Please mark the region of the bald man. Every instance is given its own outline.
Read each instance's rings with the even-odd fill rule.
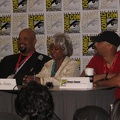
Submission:
[[[31,75],[39,73],[42,68],[44,64],[45,63],[51,59],[51,58],[47,56],[42,54],[35,51],[35,45],[37,41],[34,31],[29,28],[25,28],[19,33],[18,48],[20,52],[20,53],[7,56],[2,59],[0,63],[0,78],[15,78],[17,83],[17,85],[22,85],[22,82],[25,75]]]

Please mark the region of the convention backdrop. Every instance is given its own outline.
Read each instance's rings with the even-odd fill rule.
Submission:
[[[37,36],[37,40],[36,49],[39,52],[49,55],[48,45],[50,41],[52,35],[56,33],[57,32],[63,32],[68,33],[73,43],[74,51],[74,52],[71,58],[76,60],[80,66],[80,70],[81,72],[93,55],[94,54],[94,50],[90,47],[88,46],[92,44],[90,37],[96,35],[102,31],[111,30],[117,32],[119,35],[120,31],[120,24],[119,20],[120,22],[120,0],[0,0],[0,59],[7,55],[14,54],[18,53],[17,41],[19,32],[24,28],[28,27],[34,30]]]

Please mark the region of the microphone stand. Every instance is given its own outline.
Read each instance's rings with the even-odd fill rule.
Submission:
[[[39,55],[37,58],[36,62],[35,63],[28,73],[25,79],[26,80],[30,73],[33,72],[33,76],[34,76],[33,80],[36,81],[36,76],[35,71],[36,73],[36,67],[38,66],[36,66],[39,61],[42,61],[43,57],[43,55]]]

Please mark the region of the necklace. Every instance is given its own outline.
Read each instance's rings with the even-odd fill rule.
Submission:
[[[56,63],[54,60],[52,67],[51,74],[54,75],[57,73],[55,71]]]
[[[17,73],[23,66],[27,61],[33,54],[35,51],[34,49],[31,53],[29,53],[21,62],[22,56],[21,52],[18,59],[18,60],[15,67],[15,74],[17,74]]]
[[[112,72],[113,69],[117,61],[118,56],[118,52],[115,56],[113,63],[107,72],[107,65],[104,63],[104,72],[105,74],[108,73],[107,74],[111,72]]]

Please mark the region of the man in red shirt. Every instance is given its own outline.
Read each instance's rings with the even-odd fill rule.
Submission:
[[[86,67],[93,68],[94,68],[94,86],[103,86],[112,87],[116,87],[115,94],[115,99],[120,98],[120,66],[120,51],[117,51],[118,47],[120,44],[120,38],[115,32],[111,31],[106,31],[101,33],[97,36],[92,36],[91,39],[94,43],[95,51],[96,54],[94,56],[90,61]],[[81,75],[81,76],[85,76],[85,72],[83,71]]]

